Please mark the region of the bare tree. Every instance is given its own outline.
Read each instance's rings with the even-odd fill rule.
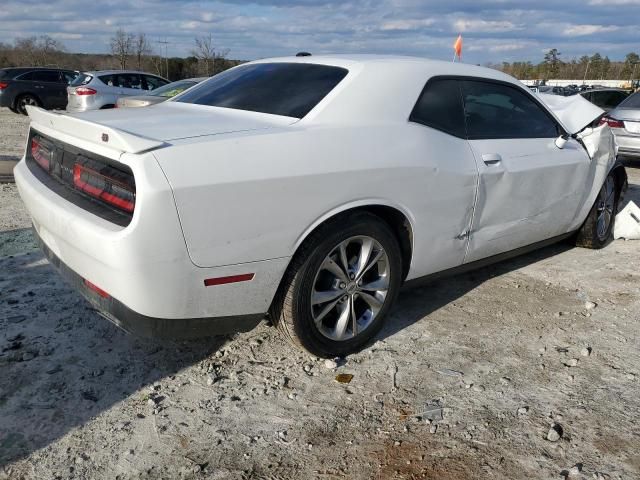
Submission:
[[[121,69],[125,70],[129,56],[133,53],[134,35],[126,33],[121,27],[111,39],[110,44],[112,53],[118,60]]]
[[[142,71],[142,64],[144,57],[150,55],[152,52],[151,46],[148,41],[144,33],[138,33],[133,42],[134,52],[136,57],[137,63],[137,69]]]
[[[210,33],[208,36],[196,37],[195,40],[196,47],[191,51],[192,55],[198,59],[198,61],[204,64],[204,72],[206,76],[209,76],[216,73],[216,61],[225,59],[228,54],[228,50],[216,50],[213,43],[212,35]]]
[[[57,63],[57,55],[64,51],[64,46],[58,41],[47,35],[43,35],[38,37],[35,36],[15,39],[14,44],[14,52],[20,57],[22,62],[34,66],[42,66],[49,65],[53,63]]]

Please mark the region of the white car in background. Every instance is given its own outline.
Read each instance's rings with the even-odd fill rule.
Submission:
[[[597,123],[604,112],[580,97],[546,99],[558,115],[515,79],[492,69],[406,57],[336,56],[286,58],[256,61],[233,68],[198,85],[171,100],[148,108],[61,115],[30,107],[32,121],[27,152],[15,170],[15,179],[46,255],[102,313],[128,331],[161,337],[182,338],[250,329],[268,315],[290,340],[319,356],[345,355],[362,347],[379,331],[402,284],[471,268],[575,235],[578,244],[599,249],[609,241],[619,198],[627,186],[624,168],[615,162],[614,140],[608,127]]]
[[[122,70],[80,72],[67,88],[67,111],[72,113],[85,112],[83,111],[114,108],[119,98],[130,96],[137,96],[171,83],[162,77],[142,72]]]

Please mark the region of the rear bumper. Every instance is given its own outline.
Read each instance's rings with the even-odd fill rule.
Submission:
[[[618,148],[618,155],[625,156],[640,157],[640,136],[636,135],[628,135],[622,134],[614,130],[615,137]]]
[[[191,339],[236,332],[248,331],[256,327],[264,317],[264,314],[254,314],[212,318],[187,318],[178,320],[150,317],[136,312],[129,308],[121,302],[111,297],[106,297],[89,288],[83,278],[61,261],[42,240],[34,228],[34,234],[42,251],[51,264],[55,266],[63,278],[82,294],[84,298],[92,304],[102,316],[127,332],[144,337],[164,339]]]
[[[37,179],[22,160],[14,170],[16,185],[33,222],[34,228],[46,254],[61,271],[106,317],[126,330],[143,335],[177,338],[187,338],[246,330],[256,325],[268,310],[288,261],[286,258],[207,268],[197,267],[189,258],[169,185],[153,157],[147,154],[131,160],[139,196],[132,221],[127,227],[121,227],[96,216],[61,197]],[[252,274],[250,281],[208,286],[208,280]],[[109,295],[101,296],[87,286],[86,280]]]

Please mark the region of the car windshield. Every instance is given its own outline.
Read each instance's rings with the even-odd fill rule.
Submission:
[[[83,73],[78,73],[76,77],[69,85],[74,87],[88,84],[91,81],[93,77],[92,75]]]
[[[189,88],[197,84],[199,82],[188,80],[181,81],[177,81],[163,86],[155,89],[149,92],[149,95],[170,98],[175,96]]]
[[[619,106],[619,108],[627,108],[629,109],[640,108],[640,92],[638,92],[625,99]]]
[[[251,111],[297,118],[302,118],[322,100],[348,73],[346,69],[332,66],[302,63],[260,63],[237,67],[219,74],[176,97],[174,101]]]

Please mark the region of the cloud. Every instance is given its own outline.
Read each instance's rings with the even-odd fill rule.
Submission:
[[[459,32],[464,35],[464,61],[478,63],[522,60],[541,61],[543,49],[558,48],[566,59],[599,51],[613,58],[623,58],[626,53],[640,49],[640,30],[635,26],[640,15],[640,0],[485,0],[458,0],[454,3],[437,0],[244,0],[156,0],[89,2],[85,0],[58,0],[54,2],[38,0],[5,0],[0,11],[0,37],[4,43],[20,36],[48,34],[62,40],[69,51],[107,52],[110,38],[119,27],[131,33],[144,32],[158,50],[158,41],[168,41],[169,55],[186,55],[193,48],[195,36],[212,34],[216,46],[229,50],[232,58],[249,59],[292,54],[303,49],[315,53],[379,53],[416,55],[450,60],[452,43]]]

